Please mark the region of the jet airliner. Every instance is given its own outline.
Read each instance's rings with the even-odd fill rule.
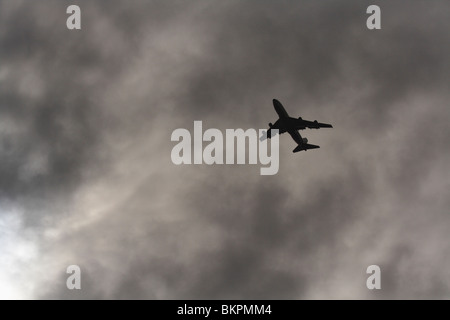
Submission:
[[[273,124],[269,122],[269,128],[267,131],[267,138],[271,139],[271,129],[278,129],[280,134],[288,132],[296,143],[297,143],[297,147],[293,151],[294,153],[305,150],[312,149],[321,148],[318,145],[308,144],[308,138],[302,138],[298,130],[303,130],[307,128],[311,129],[328,128],[332,128],[332,124],[320,123],[316,120],[312,121],[304,120],[301,117],[297,118],[290,117],[281,103],[277,99],[273,99],[273,103],[275,110],[280,118]]]

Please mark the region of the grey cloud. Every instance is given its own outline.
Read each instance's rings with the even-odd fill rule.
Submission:
[[[28,269],[35,285],[31,297],[75,299],[248,298],[367,298],[447,298],[449,293],[447,248],[448,238],[448,101],[449,67],[448,4],[443,0],[430,7],[425,1],[382,1],[382,30],[370,31],[365,28],[367,3],[342,1],[306,2],[216,1],[118,2],[79,1],[83,17],[81,33],[65,30],[65,6],[58,2],[16,3],[1,1],[0,6],[0,100],[1,132],[0,201],[14,204],[24,212],[23,230],[32,233],[39,252]],[[276,116],[270,104],[272,98],[279,98],[291,114],[333,123],[333,130],[305,131],[305,136],[323,147],[319,151],[293,155],[290,137],[281,136],[280,172],[274,177],[261,177],[257,166],[174,166],[170,160],[172,130],[179,127],[191,129],[194,120],[204,120],[204,128],[263,127]],[[83,270],[83,291],[70,293],[65,287],[65,267],[76,262]],[[372,263],[382,267],[382,291],[370,293],[365,287],[365,269]]]

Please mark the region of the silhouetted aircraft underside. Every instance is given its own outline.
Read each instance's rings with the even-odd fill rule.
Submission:
[[[304,150],[320,148],[320,146],[308,144],[308,138],[302,138],[298,130],[303,130],[307,128],[311,129],[328,128],[332,128],[332,124],[321,123],[316,120],[312,121],[304,120],[300,117],[298,118],[294,118],[290,117],[281,103],[277,100],[273,98],[273,103],[275,110],[280,118],[273,124],[269,122],[269,128],[267,131],[267,138],[271,139],[271,129],[278,129],[280,134],[287,132],[290,134],[293,139],[298,145],[293,151],[295,153]]]

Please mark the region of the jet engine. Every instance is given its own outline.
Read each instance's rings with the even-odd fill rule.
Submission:
[[[302,138],[304,144],[307,144],[308,143],[308,139],[306,138]]]
[[[315,128],[315,129],[319,129],[319,125],[317,120],[314,120]]]

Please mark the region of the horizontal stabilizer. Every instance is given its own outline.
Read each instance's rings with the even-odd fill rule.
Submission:
[[[305,150],[305,151],[309,149],[316,149],[321,147],[317,145],[308,144],[306,143],[307,144],[302,144],[297,146],[293,151],[294,153]]]

